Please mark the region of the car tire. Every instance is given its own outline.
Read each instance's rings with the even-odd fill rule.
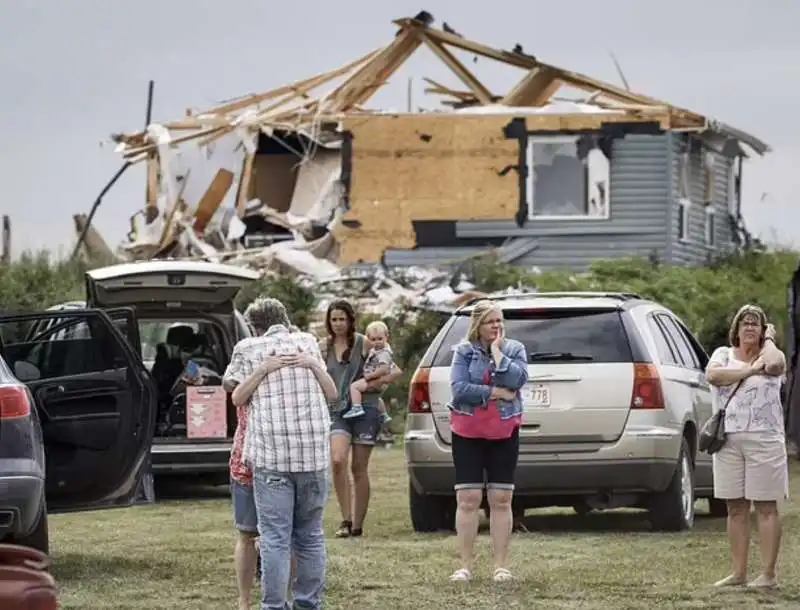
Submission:
[[[726,518],[728,513],[727,508],[727,501],[715,498],[708,498],[709,510],[709,515],[714,518]]]
[[[421,494],[417,492],[412,483],[409,482],[409,504],[412,526],[415,532],[424,533],[431,533],[441,531],[453,531],[455,527],[455,521],[456,501],[455,497],[440,496]]]
[[[48,517],[46,505],[43,502],[36,525],[31,533],[24,537],[21,537],[15,540],[15,543],[24,546],[38,550],[45,554],[49,554],[49,538]]]
[[[695,511],[694,465],[688,442],[683,438],[678,460],[674,473],[667,487],[664,491],[653,494],[650,498],[649,507],[650,520],[654,530],[661,531],[682,531],[691,529],[694,525]]]

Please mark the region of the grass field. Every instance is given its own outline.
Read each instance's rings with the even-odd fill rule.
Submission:
[[[775,592],[715,591],[708,585],[728,572],[728,554],[724,520],[700,516],[691,534],[651,534],[643,515],[619,510],[580,518],[566,512],[531,512],[525,520],[530,533],[515,534],[512,544],[513,568],[517,581],[499,585],[491,582],[488,535],[479,537],[476,581],[468,585],[449,583],[447,577],[457,565],[454,536],[412,534],[407,507],[407,485],[402,449],[377,450],[372,465],[373,501],[363,539],[329,540],[329,566],[325,607],[334,610],[348,608],[405,610],[510,608],[559,610],[588,609],[607,610],[679,608],[725,609],[762,608],[777,610],[800,608],[800,541],[794,533],[800,528],[800,509],[797,504],[786,504],[780,576],[783,588]],[[53,567],[64,609],[171,609],[186,610],[234,608],[233,541],[230,505],[224,489],[202,492],[202,499],[160,500],[158,505],[51,517]],[[326,531],[331,535],[340,518],[333,499],[326,517]],[[800,495],[800,471],[794,471],[793,495]],[[756,575],[760,563],[753,545],[751,574]],[[698,511],[707,509],[700,501]]]

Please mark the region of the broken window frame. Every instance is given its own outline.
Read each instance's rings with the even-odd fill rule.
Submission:
[[[578,140],[584,136],[571,134],[556,134],[544,136],[528,136],[526,155],[526,161],[528,172],[526,183],[529,221],[546,220],[610,220],[611,168],[611,159],[603,153],[597,142],[593,142],[585,158],[580,161],[583,165],[584,187],[585,194],[583,204],[586,212],[582,214],[536,214],[535,195],[535,146],[543,144],[568,144],[577,145]],[[605,202],[601,213],[595,214],[590,213],[590,177],[589,152],[596,150],[605,156],[607,167]]]
[[[705,211],[705,246],[710,249],[715,249],[717,245],[717,238],[716,233],[717,231],[716,216],[715,210],[713,205],[707,205]]]
[[[689,240],[690,230],[689,232],[691,200],[685,197],[680,197],[677,202],[678,206],[678,241],[681,243],[687,243]]]

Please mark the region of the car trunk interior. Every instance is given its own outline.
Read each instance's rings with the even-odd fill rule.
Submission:
[[[203,442],[219,441],[224,430],[226,439],[232,439],[236,425],[236,414],[229,395],[213,391],[213,387],[219,388],[237,336],[234,300],[239,291],[257,279],[259,274],[252,271],[212,264],[188,262],[162,267],[157,264],[121,265],[87,272],[87,302],[90,307],[110,308],[126,306],[134,307],[139,325],[142,359],[150,370],[158,391],[158,411],[155,434],[155,440]],[[224,400],[225,421],[223,425],[218,405]]]
[[[153,377],[158,391],[158,412],[155,434],[155,439],[168,439],[172,442],[187,437],[187,384],[181,377],[191,359],[198,365],[202,380],[200,387],[219,387],[232,350],[232,315],[217,314],[213,315],[189,311],[165,311],[157,312],[157,306],[137,307],[137,314],[142,345],[142,359]],[[236,413],[230,397],[226,395],[226,415],[227,437],[232,439],[236,426]]]

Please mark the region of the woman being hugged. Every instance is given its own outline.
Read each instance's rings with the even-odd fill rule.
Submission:
[[[502,311],[493,300],[482,300],[473,305],[467,339],[455,348],[451,372],[451,387],[453,398],[451,405],[452,456],[455,468],[457,505],[456,527],[461,566],[450,578],[455,581],[472,581],[474,543],[478,532],[479,512],[485,480],[490,511],[490,535],[493,549],[494,567],[493,580],[497,582],[509,580],[513,577],[507,567],[509,545],[513,524],[512,503],[515,473],[519,450],[519,432],[523,410],[520,391],[528,379],[526,350],[520,342],[504,336]]]
[[[729,333],[729,346],[720,347],[711,355],[706,374],[712,386],[715,412],[726,404],[725,419],[726,443],[713,457],[714,481],[714,497],[726,501],[728,512],[727,528],[732,557],[732,573],[715,584],[720,587],[744,585],[747,581],[751,501],[755,506],[758,517],[762,573],[747,586],[753,588],[772,588],[777,586],[776,567],[781,537],[781,526],[777,502],[788,497],[788,470],[781,396],[781,380],[786,368],[785,355],[773,345],[774,328],[768,324],[764,311],[755,305],[745,305],[734,316]]]

